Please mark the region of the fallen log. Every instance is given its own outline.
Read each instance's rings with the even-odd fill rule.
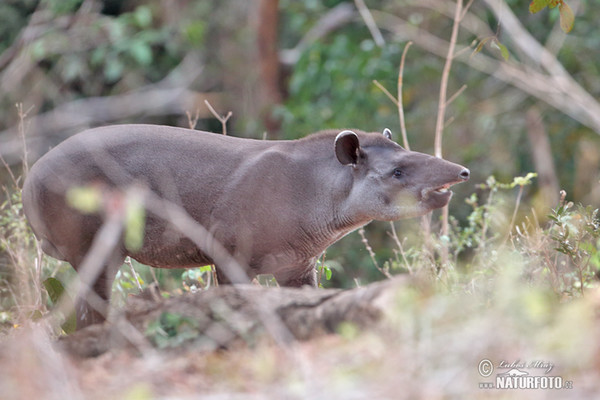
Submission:
[[[183,343],[204,350],[224,349],[239,344],[251,345],[259,340],[270,339],[284,346],[297,340],[309,340],[326,334],[335,333],[342,323],[349,323],[359,328],[373,327],[384,316],[385,312],[393,303],[394,295],[409,283],[408,277],[398,277],[350,290],[276,287],[272,288],[251,285],[223,286],[171,298],[155,300],[148,296],[141,295],[130,298],[127,305],[103,324],[91,326],[60,339],[60,344],[67,352],[80,357],[90,357],[99,355],[113,349],[131,347],[146,350],[156,347],[177,347]]]

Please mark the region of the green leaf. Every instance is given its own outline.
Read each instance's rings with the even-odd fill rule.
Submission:
[[[212,265],[204,265],[206,266],[199,267],[199,271],[202,273],[211,272],[212,270]]]
[[[134,19],[136,23],[139,27],[144,28],[148,27],[152,22],[152,14],[151,9],[147,6],[140,6],[135,9],[134,14]]]
[[[206,26],[204,21],[196,21],[191,23],[184,28],[184,32],[185,36],[190,43],[195,44],[201,44],[203,41],[205,36]]]
[[[188,317],[179,314],[168,312],[163,312],[156,320],[149,323],[145,333],[146,337],[150,338],[159,348],[176,347],[188,340],[196,338],[200,335],[199,326],[196,321]]]
[[[560,25],[562,29],[565,33],[569,33],[572,29],[574,25],[575,16],[571,8],[567,3],[561,2],[559,6],[560,18]]]
[[[529,7],[529,11],[533,14],[538,12],[542,10],[549,5],[550,1],[551,0],[534,0],[530,3]]]
[[[138,64],[143,65],[148,65],[152,63],[153,57],[152,51],[150,46],[142,41],[137,40],[132,43],[130,50],[132,56]]]
[[[275,278],[273,274],[259,274],[255,277],[260,286],[265,287],[278,287],[279,285]]]
[[[57,278],[50,277],[43,281],[44,287],[48,293],[50,299],[53,304],[56,304],[65,291],[64,287],[61,282]]]
[[[107,82],[113,83],[120,79],[122,76],[125,68],[123,64],[119,59],[115,57],[110,57],[107,61],[104,68],[104,75]]]
[[[330,280],[332,276],[332,270],[328,267],[324,267],[326,280]]]
[[[509,57],[509,52],[506,46],[501,43],[496,39],[498,38],[494,38],[493,43],[492,41],[493,46],[500,50],[502,57],[506,60],[504,61],[508,61]]]
[[[546,3],[548,3],[548,7],[551,9],[555,8],[557,5],[561,5],[563,4],[563,0],[550,0]]]
[[[68,190],[66,195],[67,203],[72,207],[84,213],[90,214],[96,212],[100,209],[102,196],[100,190],[94,187],[73,187]]]
[[[124,243],[126,248],[131,251],[137,251],[142,247],[144,238],[146,213],[143,205],[138,199],[128,199],[126,213],[125,238]]]
[[[67,301],[71,304],[73,304],[73,301],[69,295],[65,293],[65,289],[61,282],[57,278],[50,277],[43,281],[43,284],[49,296],[52,303],[57,304],[59,300],[63,295],[67,297]],[[65,320],[62,324],[61,327],[66,334],[74,333],[76,329],[76,313],[71,313]]]
[[[502,55],[505,60],[508,61],[509,57],[509,52],[506,46],[500,43],[498,43],[498,45],[500,49]]]

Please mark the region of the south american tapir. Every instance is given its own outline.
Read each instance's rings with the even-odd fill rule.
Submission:
[[[113,280],[126,255],[149,266],[164,268],[185,268],[214,263],[219,283],[235,283],[247,281],[258,274],[272,274],[281,286],[316,285],[316,259],[332,244],[350,232],[374,220],[390,221],[423,215],[448,204],[452,195],[448,188],[469,178],[469,170],[463,166],[426,154],[406,150],[392,140],[389,128],[382,133],[345,130],[319,132],[298,140],[254,140],[173,127],[150,125],[119,125],[90,129],[69,138],[49,151],[34,164],[25,180],[22,195],[24,211],[44,252],[79,269],[108,217],[122,209],[125,195],[134,186],[145,211],[143,244],[134,249],[125,246],[123,229],[117,231],[119,236],[98,270],[86,275],[82,290],[76,301],[77,329],[105,320]],[[99,209],[87,213],[74,205],[69,196],[75,188],[93,187],[101,196]],[[186,226],[197,227],[195,236],[180,224],[182,215],[188,219]],[[97,295],[93,308],[89,293]]]

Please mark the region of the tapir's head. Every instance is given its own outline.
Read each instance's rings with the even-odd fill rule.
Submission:
[[[422,215],[448,204],[452,195],[450,186],[468,180],[470,173],[468,169],[462,166],[430,155],[406,150],[393,141],[389,129],[384,129],[383,134],[346,131],[339,133],[335,139],[335,153],[338,161],[351,170],[353,181],[348,200],[353,212],[364,218],[388,221]]]

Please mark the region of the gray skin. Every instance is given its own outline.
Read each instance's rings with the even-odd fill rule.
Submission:
[[[468,180],[469,169],[433,156],[406,150],[391,140],[391,132],[386,129],[383,134],[358,131],[325,131],[294,141],[265,141],[239,138],[173,127],[146,125],[121,125],[92,129],[75,135],[54,148],[35,163],[26,179],[23,190],[24,211],[44,251],[55,258],[67,261],[77,270],[81,265],[105,219],[109,208],[115,207],[115,193],[122,193],[133,185],[143,186],[155,198],[163,199],[182,208],[196,222],[206,229],[244,272],[245,280],[259,274],[271,274],[284,286],[316,285],[315,262],[326,248],[350,232],[374,220],[390,221],[422,215],[448,204],[452,195],[447,187]],[[100,306],[91,307],[86,296],[81,293],[76,302],[78,328],[103,321],[106,314],[110,290],[116,271],[127,255],[154,268],[184,268],[215,263],[220,284],[244,281],[229,272],[228,259],[211,254],[210,247],[200,246],[153,209],[147,211],[143,247],[135,251],[128,250],[121,239],[96,278],[84,283],[103,300]],[[98,187],[108,200],[104,203],[103,212],[83,213],[72,207],[66,198],[70,187]]]

